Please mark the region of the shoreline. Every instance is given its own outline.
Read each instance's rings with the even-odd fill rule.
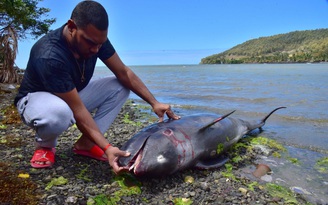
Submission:
[[[198,62],[200,63],[191,64],[187,63],[183,64],[156,64],[138,65],[127,65],[130,67],[150,67],[159,66],[157,67],[166,66],[181,66],[206,65],[236,65],[236,64],[229,63],[231,64],[214,64],[204,63]],[[253,64],[257,65],[266,64],[303,64],[328,64],[328,62],[275,62],[263,63],[259,63],[253,62],[255,63],[239,63],[238,65],[248,65]],[[21,68],[17,67],[15,68],[19,74],[24,74],[24,72],[26,68]],[[105,67],[107,66],[103,65],[99,66],[99,65],[95,67]]]
[[[80,134],[76,127],[72,126],[59,137],[56,155],[56,161],[52,169],[35,169],[30,167],[29,162],[33,152],[34,131],[21,123],[12,105],[16,90],[10,89],[5,91],[0,89],[1,109],[0,126],[1,148],[0,154],[1,158],[0,166],[1,180],[0,203],[19,204],[68,204],[101,204],[100,201],[115,204],[273,204],[309,204],[303,196],[296,193],[288,192],[288,188],[284,189],[285,195],[280,196],[273,194],[274,190],[267,189],[265,181],[246,177],[254,170],[243,171],[246,166],[250,166],[259,156],[263,155],[263,150],[255,149],[249,150],[242,146],[235,150],[228,153],[229,158],[233,159],[237,156],[246,156],[241,160],[232,161],[220,168],[212,170],[203,170],[191,169],[161,178],[137,178],[129,174],[117,176],[113,173],[107,163],[76,155],[72,151],[73,144]],[[134,134],[149,124],[148,120],[142,120],[148,117],[137,107],[127,103],[105,135],[113,145],[119,147]],[[56,178],[59,184],[54,184]],[[248,141],[242,141],[247,145]],[[58,179],[66,179],[61,181]],[[52,183],[51,187],[47,188]]]

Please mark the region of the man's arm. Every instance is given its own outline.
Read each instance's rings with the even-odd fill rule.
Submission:
[[[180,117],[174,114],[169,105],[158,102],[155,97],[154,97],[146,86],[136,74],[127,66],[123,63],[117,54],[118,53],[114,53],[114,55],[107,59],[108,60],[103,61],[110,70],[115,74],[118,79],[124,86],[132,91],[144,100],[151,105],[154,111],[159,117],[159,121],[163,121],[164,115],[165,113],[170,118],[177,119],[181,118]]]
[[[89,112],[86,108],[79,96],[77,91],[74,87],[74,89],[68,92],[64,93],[54,93],[59,97],[65,101],[69,106],[73,112],[76,123],[77,126],[82,133],[101,148],[104,149],[109,143],[107,139],[103,136],[97,125]],[[111,146],[105,152],[108,158],[109,163],[112,167],[114,172],[118,173],[126,168],[118,166],[117,161],[115,158],[119,156],[129,156],[126,152],[120,150],[116,147]]]
[[[74,87],[74,89],[68,92],[64,93],[55,93],[55,96],[56,95],[62,99],[68,104],[72,111],[74,115],[75,121],[76,119],[76,124],[81,132],[85,135],[87,135],[90,139],[91,140],[98,145],[103,149],[101,145],[105,146],[108,144],[107,140],[103,137],[99,129],[88,110],[86,108],[79,96],[79,95],[76,89]]]

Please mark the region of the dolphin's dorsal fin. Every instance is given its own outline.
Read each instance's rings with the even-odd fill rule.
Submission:
[[[199,131],[202,131],[211,126],[227,117],[236,111],[237,110],[235,110],[231,112],[216,119],[212,122],[206,125],[199,129]]]

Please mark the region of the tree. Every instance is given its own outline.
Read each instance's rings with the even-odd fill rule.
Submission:
[[[0,82],[5,83],[11,83],[18,82],[20,81],[20,77],[17,72],[14,68],[14,61],[16,58],[17,49],[18,45],[17,33],[15,31],[12,27],[8,26],[1,31],[0,36],[0,44],[1,42],[0,51]]]
[[[0,3],[0,83],[15,83],[19,82],[20,77],[15,68],[15,63],[16,56],[18,49],[18,39],[25,39],[29,37],[36,38],[48,32],[50,27],[56,20],[53,18],[42,19],[43,16],[47,17],[47,13],[51,10],[43,7],[38,7],[38,3],[43,0],[1,0]]]

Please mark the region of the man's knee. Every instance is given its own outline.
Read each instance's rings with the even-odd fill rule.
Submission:
[[[42,92],[38,93],[33,93],[28,96],[28,101],[22,115],[26,123],[27,124],[38,129],[42,129],[46,132],[55,133],[62,132],[70,126],[75,123],[73,113],[67,103],[58,97],[49,93]]]
[[[50,111],[47,115],[48,122],[52,129],[56,129],[64,131],[65,130],[70,126],[75,123],[74,116],[72,111],[66,103],[62,103],[59,105],[54,105],[51,109],[51,113]]]
[[[68,106],[60,105],[56,104],[58,105],[53,106],[48,110],[52,110],[48,113],[44,113],[42,118],[36,119],[34,119],[33,123],[33,127],[34,127],[37,133],[37,139],[36,139],[40,146],[47,147],[55,147],[57,144],[57,140],[58,136],[62,134],[69,127],[75,123],[75,121],[71,110]]]

